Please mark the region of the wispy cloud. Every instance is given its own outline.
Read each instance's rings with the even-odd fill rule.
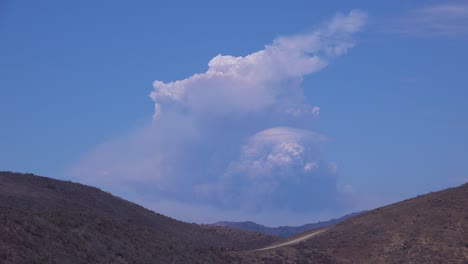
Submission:
[[[269,215],[286,210],[298,214],[319,213],[324,210],[341,210],[348,203],[337,187],[337,171],[332,163],[322,160],[318,146],[327,138],[311,130],[313,122],[319,115],[321,108],[307,103],[301,85],[302,78],[326,67],[331,60],[345,54],[355,44],[353,35],[363,29],[367,14],[356,9],[347,14],[339,14],[310,33],[278,38],[261,50],[245,56],[218,55],[209,61],[207,72],[195,74],[185,79],[170,82],[154,81],[154,89],[150,95],[156,106],[152,123],[126,137],[109,141],[93,149],[71,168],[70,173],[78,180],[113,190],[117,190],[133,200],[158,201],[193,207],[214,208],[219,211],[238,212],[246,217],[257,215]],[[218,215],[204,216],[205,221],[219,220]],[[162,203],[145,202],[150,206]],[[152,207],[157,211],[164,208]]]
[[[461,2],[453,3],[445,2],[445,3],[433,5],[429,5],[408,11],[399,18],[390,23],[390,30],[402,34],[418,36],[464,36],[468,35],[468,2]]]

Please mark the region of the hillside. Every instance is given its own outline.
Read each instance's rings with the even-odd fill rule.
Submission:
[[[159,214],[95,188],[79,184],[26,174],[0,172],[0,263],[216,263],[225,262],[221,258],[222,252],[228,250],[246,250],[260,247],[279,240],[278,238],[245,231],[206,227],[181,222]]]
[[[349,219],[328,229],[324,232],[301,243],[285,247],[262,251],[245,253],[243,261],[248,261],[252,263],[468,263],[468,183],[458,187],[424,195],[370,211]]]
[[[181,222],[153,212],[93,187],[26,174],[0,172],[0,263],[209,263],[468,263],[468,184],[420,196],[360,214],[335,225],[316,231],[296,235],[285,240],[276,237],[222,227],[203,226]]]
[[[225,221],[217,222],[210,225],[213,226],[227,227],[229,228],[242,230],[255,232],[270,235],[284,237],[289,237],[301,233],[316,229],[330,226],[334,225],[354,216],[361,214],[362,212],[352,213],[339,218],[315,223],[307,224],[299,226],[288,226],[270,227],[258,224],[250,221],[240,222],[233,222]]]

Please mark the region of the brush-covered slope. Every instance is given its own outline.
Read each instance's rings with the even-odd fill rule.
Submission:
[[[424,195],[370,211],[349,219],[330,228],[324,233],[296,245],[265,251],[245,254],[244,261],[255,263],[468,263],[468,183],[462,186]]]
[[[222,252],[228,250],[253,249],[277,241],[274,237],[244,231],[204,227],[198,225],[181,222],[159,214],[95,188],[79,184],[26,174],[0,172],[0,263],[221,263],[226,260],[221,258]]]

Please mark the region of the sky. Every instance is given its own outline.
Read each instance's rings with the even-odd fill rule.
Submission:
[[[220,1],[60,1],[56,0],[26,1],[0,0],[0,148],[0,170],[26,172],[89,184],[174,218],[190,222],[207,223],[226,220],[239,221],[249,220],[272,226],[301,224],[338,217],[347,213],[373,208],[428,192],[459,185],[468,181],[468,18],[468,1]]]

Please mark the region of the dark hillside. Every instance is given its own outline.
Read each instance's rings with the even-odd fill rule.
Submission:
[[[159,214],[95,188],[79,184],[26,174],[0,172],[0,263],[214,263],[224,262],[220,259],[221,251],[250,249],[259,247],[279,240],[274,237],[236,230],[222,230],[181,222]]]
[[[287,247],[268,251],[247,254],[246,258],[254,263],[397,263],[468,263],[468,183],[462,186],[424,195],[370,211],[347,220],[330,228],[325,232],[302,243]]]
[[[75,183],[62,181],[26,174],[0,172],[0,263],[209,263],[468,263],[468,184],[424,195],[354,216],[301,243],[260,251],[251,251],[279,241],[277,237],[219,227],[202,226],[181,222],[156,213],[95,188]]]

